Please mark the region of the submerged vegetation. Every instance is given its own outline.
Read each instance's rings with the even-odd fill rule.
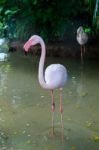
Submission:
[[[60,0],[62,1],[56,0],[40,0],[42,1],[34,0],[0,0],[0,35],[3,36],[8,36],[9,38],[18,37],[24,39],[28,38],[31,34],[36,33],[37,33],[49,40],[53,37],[53,39],[63,38],[65,30],[67,24],[73,20],[83,19],[87,20],[88,25],[90,25],[90,27],[94,27],[95,30],[98,34],[99,26],[99,0],[80,0],[78,1],[74,0],[68,1],[70,0]]]

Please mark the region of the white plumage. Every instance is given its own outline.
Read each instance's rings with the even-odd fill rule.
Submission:
[[[63,87],[65,85],[67,78],[67,73],[66,69],[63,65],[59,64],[53,64],[49,66],[48,66],[45,71],[45,78],[46,84],[50,87],[52,87],[52,89],[59,88]]]
[[[8,57],[8,54],[4,53],[0,53],[0,61],[6,61]]]
[[[77,40],[80,45],[85,45],[86,44],[88,40],[88,36],[86,32],[85,34],[83,27],[81,25],[77,30]]]
[[[76,37],[79,44],[80,44],[81,48],[81,61],[83,65],[83,53],[85,53],[85,44],[86,44],[88,40],[88,36],[86,32],[85,34],[83,27],[81,25],[77,30],[77,37]]]

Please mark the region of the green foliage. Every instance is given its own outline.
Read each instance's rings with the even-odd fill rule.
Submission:
[[[96,26],[96,27],[99,31],[99,0],[96,0],[95,9],[94,10],[93,21],[93,25]]]
[[[2,35],[3,25],[2,21],[1,23],[0,21],[0,35]]]
[[[86,4],[89,6],[87,7],[89,14],[90,12],[91,17],[93,17],[93,16],[95,5],[96,0],[86,0]]]
[[[95,8],[95,0],[78,0],[80,1],[74,0],[60,0],[62,1],[56,0],[11,0],[0,0],[0,34],[3,35],[4,31],[8,29],[11,34],[11,37],[19,37],[23,39],[27,39],[30,35],[35,34],[40,34],[40,35],[48,40],[48,39],[52,39],[52,36],[54,39],[62,37],[64,34],[67,22],[68,22],[74,18],[75,18],[80,15],[84,15],[84,17],[87,13],[89,15],[91,20],[93,19],[93,16]],[[97,19],[97,23],[99,23],[99,19]],[[10,29],[7,28],[7,24],[8,26]],[[12,31],[13,29],[13,33]]]
[[[90,33],[91,32],[91,28],[86,28],[83,30],[87,33]]]

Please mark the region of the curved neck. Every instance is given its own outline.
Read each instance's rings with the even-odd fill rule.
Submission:
[[[38,76],[39,82],[42,87],[46,89],[48,89],[47,85],[44,78],[44,65],[46,52],[45,49],[45,44],[43,40],[41,38],[40,42],[41,48],[41,55],[39,63]]]

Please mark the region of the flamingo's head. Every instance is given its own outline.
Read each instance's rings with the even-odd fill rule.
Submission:
[[[35,45],[38,43],[40,43],[41,38],[39,37],[41,36],[36,35],[32,35],[34,36],[30,37],[28,41],[24,44],[24,48],[25,52],[29,52],[28,51],[30,47],[30,46]]]

